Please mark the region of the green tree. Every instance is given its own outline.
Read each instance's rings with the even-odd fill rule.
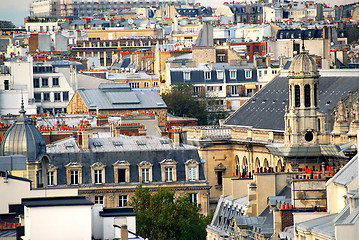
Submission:
[[[137,215],[136,219],[137,233],[144,238],[147,238],[151,240],[185,240],[190,239],[197,240],[204,240],[206,237],[206,226],[211,222],[211,217],[199,214],[199,208],[194,204],[190,203],[190,198],[188,194],[184,196],[175,198],[175,192],[159,187],[157,192],[151,194],[148,188],[144,188],[140,185],[136,190],[135,194],[129,202],[129,205],[133,207],[134,211]]]
[[[171,92],[168,92],[161,95],[166,104],[168,108],[168,112],[172,114],[177,116],[181,116],[197,118],[199,125],[207,125],[207,117],[208,111],[207,113],[206,103],[203,101],[199,101],[192,97],[192,86],[189,84],[177,84],[172,86]]]

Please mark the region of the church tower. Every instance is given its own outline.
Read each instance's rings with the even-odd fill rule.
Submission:
[[[317,66],[313,58],[309,56],[309,52],[305,51],[303,45],[301,53],[296,56],[295,57],[290,67],[288,76],[289,82],[289,106],[286,110],[285,117],[285,146],[312,146],[320,144],[323,144],[325,132],[324,126],[325,116],[319,112],[319,74]]]

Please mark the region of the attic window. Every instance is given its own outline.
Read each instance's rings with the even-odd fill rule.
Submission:
[[[119,147],[123,146],[123,144],[119,141],[113,141],[113,145]]]
[[[74,148],[74,145],[71,143],[65,143],[65,147],[68,148]]]
[[[169,141],[165,139],[162,139],[160,140],[161,144],[169,144]]]
[[[95,141],[94,143],[93,141],[93,145],[96,147],[102,147],[102,143],[100,142]]]
[[[144,141],[138,140],[136,141],[137,145],[142,146],[146,145],[146,143]]]

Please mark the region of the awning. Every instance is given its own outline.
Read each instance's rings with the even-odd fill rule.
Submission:
[[[256,84],[245,84],[245,88],[248,89],[256,89]]]

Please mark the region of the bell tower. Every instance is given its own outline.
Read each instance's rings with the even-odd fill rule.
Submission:
[[[317,66],[313,58],[309,56],[309,52],[305,51],[303,44],[301,53],[295,56],[289,70],[288,78],[289,80],[289,105],[286,109],[285,118],[285,146],[311,146],[321,144],[324,138],[320,137],[325,134],[324,123],[324,115],[319,112],[319,98],[318,100],[319,92],[319,74]]]

